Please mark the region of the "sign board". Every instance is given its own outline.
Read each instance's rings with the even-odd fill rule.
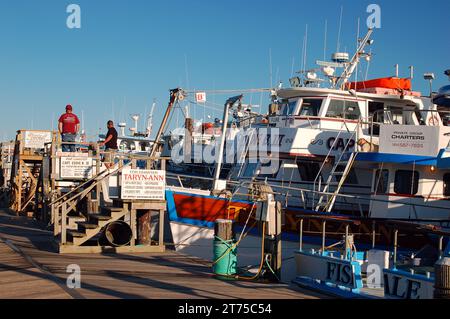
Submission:
[[[60,157],[60,178],[65,179],[88,179],[92,178],[93,174],[93,159],[86,157]]]
[[[383,271],[385,298],[394,299],[433,299],[434,287],[434,279],[421,275],[415,275],[403,271],[397,270],[384,269]]]
[[[52,133],[50,132],[36,131],[25,131],[24,134],[24,148],[42,149],[44,148],[46,143],[48,143],[52,142]]]
[[[361,277],[361,269],[358,262],[339,259],[337,258],[319,255],[303,252],[296,252],[295,256],[297,269],[297,276],[302,277],[307,277],[316,280],[318,280],[351,289],[357,289],[362,288],[363,285]]]
[[[380,147],[379,149],[380,153],[390,153],[412,155],[437,156],[439,152],[439,127],[427,126],[401,125],[381,125],[380,130]]]
[[[161,200],[165,200],[165,192],[166,180],[165,171],[161,170],[149,170],[127,169],[122,171],[121,182],[121,199]]]
[[[206,93],[204,92],[198,92],[195,94],[196,98],[196,102],[199,103],[205,103],[206,101]]]
[[[59,151],[57,152],[56,153],[56,157],[86,157],[86,159],[89,155],[88,153],[76,152],[65,152]]]

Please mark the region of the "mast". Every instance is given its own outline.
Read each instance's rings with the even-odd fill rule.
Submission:
[[[370,38],[373,32],[373,29],[369,29],[366,35],[360,43],[358,48],[356,52],[350,61],[345,68],[342,74],[337,80],[335,86],[338,86],[339,82],[341,82],[340,86],[343,90],[345,85],[348,81],[352,75],[356,68],[359,62],[359,58],[364,52],[364,50],[366,46],[371,44],[371,42]]]
[[[156,105],[156,101],[154,99],[151,110],[147,119],[147,135],[149,139],[151,134],[152,133],[153,125],[153,118],[154,110]]]

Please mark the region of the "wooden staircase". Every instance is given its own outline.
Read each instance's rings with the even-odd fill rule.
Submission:
[[[124,208],[116,207],[102,207],[102,214],[88,214],[86,221],[79,221],[75,223],[79,226],[76,230],[67,230],[67,240],[66,245],[80,246],[101,233],[102,229],[107,225],[112,222],[117,221],[124,217],[128,212]]]
[[[67,253],[71,254],[84,253],[102,253],[106,252],[119,253],[141,253],[165,252],[165,246],[163,241],[164,235],[164,218],[166,207],[165,201],[159,202],[146,201],[142,202],[114,200],[114,206],[105,206],[101,207],[100,213],[90,213],[83,217],[77,216],[66,216],[66,223],[61,223],[61,230],[59,235],[55,237],[55,243],[59,253]],[[137,233],[138,235],[137,214],[138,209],[146,211],[153,210],[159,211],[159,239],[157,243],[149,245],[136,245]],[[119,247],[105,246],[101,246],[98,240],[107,225],[117,221],[123,221],[130,225],[133,235],[132,239],[128,245]]]

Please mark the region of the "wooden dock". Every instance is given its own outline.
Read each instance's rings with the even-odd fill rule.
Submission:
[[[0,299],[12,299],[19,298],[32,299],[36,298],[41,299],[71,298],[76,299],[120,298],[131,299],[201,299],[205,298],[226,299],[317,299],[326,297],[317,293],[302,289],[293,285],[217,280],[213,276],[209,262],[170,251],[164,253],[126,254],[59,255],[52,246],[53,234],[38,222],[21,217],[13,216],[0,210]],[[69,274],[66,267],[73,264],[79,265],[81,270],[81,289],[69,289],[66,283]]]

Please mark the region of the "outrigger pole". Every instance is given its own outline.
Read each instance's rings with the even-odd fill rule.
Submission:
[[[229,110],[233,107],[235,103],[242,100],[243,94],[238,96],[232,97],[227,100],[224,107],[224,111],[222,129],[222,136],[220,142],[219,151],[216,158],[216,165],[213,186],[213,191],[221,191],[224,189],[220,189],[220,174],[221,168],[223,161],[224,149],[226,138]]]
[[[162,122],[154,141],[150,154],[150,158],[153,158],[155,155],[159,145],[161,144],[160,140],[164,131],[166,125],[174,105],[179,99],[180,94],[182,94],[182,89],[178,88],[170,90],[170,99],[169,104],[167,108]]]
[[[360,56],[364,54],[364,50],[366,46],[371,44],[374,40],[370,40],[370,38],[374,30],[373,29],[369,29],[365,37],[361,40],[360,39],[360,44],[356,52],[350,61],[345,68],[342,74],[337,80],[335,86],[335,87],[342,81],[341,85],[341,89],[343,90],[345,89],[345,85],[348,81],[352,75],[357,65],[358,65]]]

